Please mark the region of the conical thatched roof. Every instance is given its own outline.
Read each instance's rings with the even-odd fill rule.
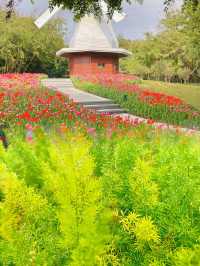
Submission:
[[[99,21],[92,16],[86,16],[76,25],[76,29],[71,40],[68,48],[64,48],[57,52],[57,56],[64,56],[68,54],[82,52],[97,52],[117,54],[120,56],[127,56],[131,54],[131,53],[124,49],[119,48],[118,42],[112,29],[111,24],[106,22],[105,20]]]

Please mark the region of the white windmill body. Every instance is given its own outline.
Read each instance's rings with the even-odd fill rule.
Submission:
[[[61,56],[69,59],[70,75],[80,76],[79,75],[104,73],[109,74],[117,73],[119,70],[119,58],[127,56],[131,54],[130,52],[124,49],[120,49],[118,41],[113,29],[112,25],[112,21],[108,19],[107,15],[107,8],[106,4],[102,1],[102,8],[104,16],[100,20],[96,19],[93,15],[83,17],[76,25],[75,30],[69,43],[69,48],[64,48],[57,52],[57,56]],[[62,5],[61,7],[55,7],[51,12],[49,9],[42,14],[35,22],[35,23],[39,29],[47,22],[57,13],[62,9]],[[113,16],[113,21],[118,22],[124,19],[125,15],[120,13],[115,12]]]

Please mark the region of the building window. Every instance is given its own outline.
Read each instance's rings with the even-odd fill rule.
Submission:
[[[98,63],[98,68],[103,69],[105,68],[105,63]]]

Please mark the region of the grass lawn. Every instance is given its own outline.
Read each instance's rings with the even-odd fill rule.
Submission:
[[[170,83],[162,82],[160,81],[144,80],[141,85],[146,88],[148,88],[154,91],[159,92],[163,92],[167,94],[176,96],[182,99],[186,102],[190,104],[196,108],[200,110],[200,84],[190,84]]]

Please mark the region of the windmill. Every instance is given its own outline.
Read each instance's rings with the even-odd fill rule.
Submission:
[[[119,44],[112,25],[112,20],[107,17],[108,10],[107,5],[103,0],[101,6],[103,15],[100,20],[96,19],[94,16],[90,15],[85,16],[77,23],[76,28],[69,44],[69,48],[64,48],[57,52],[57,56],[66,57],[69,61],[70,71],[70,75],[78,75],[92,73],[114,73],[118,72],[119,68],[119,58],[130,55],[131,53],[124,49],[119,49]],[[52,9],[48,9],[35,21],[35,25],[40,29],[55,15],[61,10],[63,9],[63,6],[57,6]],[[117,23],[121,21],[126,17],[125,13],[114,12],[112,19]]]

